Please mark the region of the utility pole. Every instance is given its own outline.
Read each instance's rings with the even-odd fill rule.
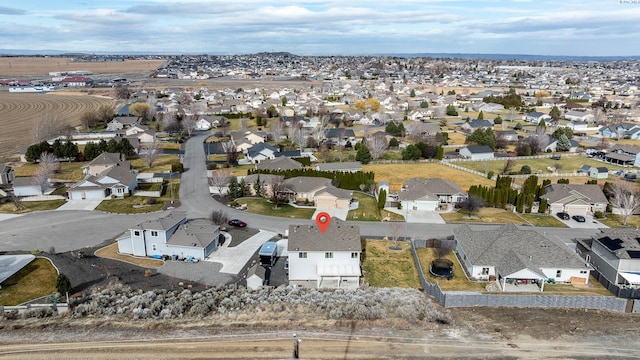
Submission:
[[[174,204],[173,193],[172,175],[172,173],[173,172],[169,171],[169,176],[170,180],[169,184],[171,197],[171,202],[172,206]]]
[[[296,333],[294,333],[293,336],[293,358],[295,359],[299,359],[299,344],[301,343],[302,339],[298,337]]]

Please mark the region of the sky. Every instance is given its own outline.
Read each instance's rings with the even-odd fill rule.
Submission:
[[[174,54],[249,54],[259,52],[284,51],[299,55],[351,55],[432,53],[487,54],[517,54],[567,56],[640,56],[640,0],[523,0],[467,1],[445,0],[302,0],[298,1],[246,0],[207,1],[203,0],[97,0],[77,1],[55,0],[1,0],[0,5],[0,49],[39,50],[57,50],[71,52],[125,53],[132,52]]]

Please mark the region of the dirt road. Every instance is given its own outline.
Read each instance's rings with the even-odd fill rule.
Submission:
[[[301,359],[385,359],[410,358],[537,359],[543,358],[580,359],[635,358],[640,351],[640,316],[596,311],[583,311],[498,308],[449,309],[456,321],[451,325],[425,323],[408,328],[406,324],[395,328],[387,323],[350,321],[315,324],[306,321],[279,328],[252,325],[231,327],[202,324],[170,324],[152,321],[135,325],[113,325],[108,320],[91,319],[82,326],[28,323],[0,325],[0,359],[179,359],[209,359],[213,358],[236,359],[285,359],[293,357],[293,334],[297,333],[302,340],[299,346]]]

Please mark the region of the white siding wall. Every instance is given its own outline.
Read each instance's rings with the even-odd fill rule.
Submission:
[[[343,251],[333,251],[333,258],[329,259],[325,258],[325,252],[306,252],[308,258],[300,258],[299,254],[304,252],[296,251],[289,251],[289,281],[316,281],[320,279],[317,273],[317,266],[321,264],[340,264],[351,265],[355,267],[360,267],[360,261],[361,253],[358,252],[358,258],[351,258],[351,252]]]
[[[561,269],[553,268],[541,268],[542,272],[549,278],[553,279],[557,282],[570,282],[572,277],[580,278],[584,278],[588,284],[589,276],[589,269],[585,267],[584,269],[566,268],[559,268]],[[559,278],[557,275],[557,271],[561,271],[561,275]]]
[[[484,281],[488,281],[489,280],[489,276],[493,275],[496,276],[495,269],[493,266],[473,266],[472,269],[471,276],[476,279]],[[488,268],[489,270],[488,274],[484,275],[482,274],[483,268]]]

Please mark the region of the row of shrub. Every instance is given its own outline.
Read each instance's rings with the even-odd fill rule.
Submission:
[[[197,292],[186,290],[155,290],[147,291],[132,289],[118,284],[106,289],[72,301],[69,311],[65,316],[73,318],[85,318],[108,317],[114,320],[142,320],[199,319],[224,316],[235,317],[241,314],[250,314],[265,313],[273,319],[295,316],[299,318],[311,317],[340,320],[350,319],[355,320],[401,319],[411,322],[427,322],[450,323],[451,319],[449,314],[440,310],[429,298],[416,289],[391,288],[362,288],[355,290],[331,290],[309,289],[291,286],[274,287],[265,287],[255,290],[233,285]],[[46,317],[57,316],[54,312],[48,311],[31,312],[27,317]]]

